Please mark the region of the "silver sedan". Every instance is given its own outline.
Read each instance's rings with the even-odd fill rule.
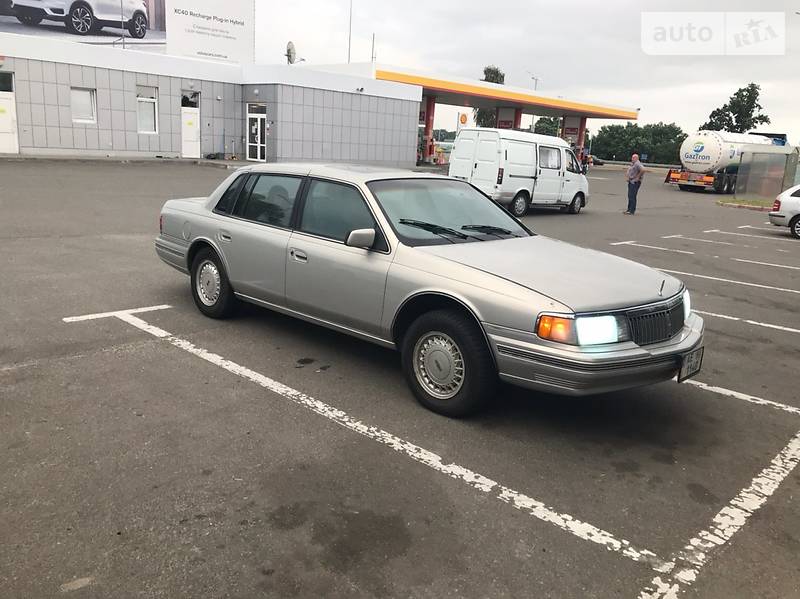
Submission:
[[[191,290],[198,309],[208,317],[225,318],[241,300],[294,316],[401,352],[404,375],[415,396],[425,407],[450,416],[468,415],[490,399],[499,380],[535,390],[572,396],[601,393],[695,375],[702,365],[704,321],[691,310],[689,292],[678,279],[637,263],[537,235],[467,182],[434,175],[360,167],[277,164],[242,168],[230,176],[208,197],[169,200],[162,209],[156,251],[162,261],[191,276]]]

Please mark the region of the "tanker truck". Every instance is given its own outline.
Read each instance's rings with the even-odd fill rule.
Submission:
[[[721,131],[701,130],[687,137],[682,144],[680,150],[680,157],[683,167],[679,170],[671,169],[668,173],[665,182],[678,186],[681,191],[712,190],[717,193],[734,193],[738,168],[744,146],[755,144],[768,145],[778,142],[767,136],[752,133],[744,134]]]

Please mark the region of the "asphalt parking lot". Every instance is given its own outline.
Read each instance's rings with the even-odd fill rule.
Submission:
[[[713,195],[683,193],[664,187],[658,172],[647,175],[635,217],[627,215],[620,167],[597,167],[590,173],[591,203],[579,216],[537,209],[525,222],[543,234],[675,272],[692,290],[693,307],[707,319],[704,369],[692,383],[673,383],[583,399],[566,399],[502,387],[489,411],[467,420],[444,419],[418,406],[402,380],[396,353],[251,306],[227,322],[206,319],[193,307],[187,278],[159,262],[153,249],[160,205],[171,197],[206,195],[228,171],[183,164],[129,164],[0,160],[0,192],[3,292],[0,296],[0,594],[4,597],[633,597],[800,597],[799,433],[800,243],[765,223],[765,213],[717,207]],[[66,322],[63,318],[116,313]]]

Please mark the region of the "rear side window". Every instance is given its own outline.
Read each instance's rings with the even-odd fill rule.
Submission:
[[[312,234],[344,242],[350,232],[357,229],[372,228],[376,227],[375,221],[359,191],[348,185],[316,180],[311,183],[305,201],[300,230]]]
[[[245,180],[247,179],[247,175],[243,174],[236,178],[233,182],[223,194],[216,206],[215,211],[225,214],[229,214],[233,208],[235,202],[239,195]]]
[[[235,215],[245,219],[284,228],[289,228],[296,198],[302,179],[298,177],[260,174],[253,184],[248,186],[250,192],[237,203],[234,211]]]
[[[791,195],[791,197],[800,197],[800,189],[796,189]]]
[[[554,169],[561,169],[561,149],[544,146],[539,146],[539,162],[541,168]]]

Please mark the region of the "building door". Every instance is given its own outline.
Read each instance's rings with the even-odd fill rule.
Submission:
[[[183,91],[181,99],[181,138],[182,148],[181,155],[185,158],[201,158],[200,118],[199,117],[199,92],[189,91]]]
[[[247,160],[255,161],[266,162],[266,136],[267,130],[266,105],[262,104],[255,104],[247,103]]]
[[[11,73],[0,73],[0,154],[6,153],[15,154],[19,152],[15,99],[15,95],[13,91],[13,78]]]

